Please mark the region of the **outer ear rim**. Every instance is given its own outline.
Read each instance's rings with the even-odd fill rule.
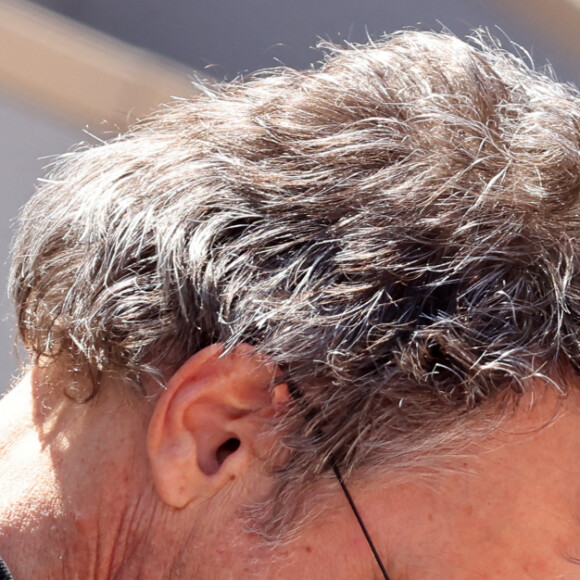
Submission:
[[[147,435],[147,449],[155,486],[163,502],[176,508],[182,508],[195,500],[213,495],[230,482],[245,474],[256,457],[253,438],[263,421],[265,407],[277,407],[280,399],[278,387],[273,394],[269,386],[280,370],[256,352],[254,348],[244,344],[225,354],[223,344],[217,343],[205,348],[192,356],[176,371],[157,400],[151,417]],[[216,405],[201,404],[200,400],[206,401],[208,397],[217,401]],[[226,413],[237,406],[238,412],[229,417]],[[212,453],[215,460],[199,459]],[[227,443],[237,439],[237,444]]]

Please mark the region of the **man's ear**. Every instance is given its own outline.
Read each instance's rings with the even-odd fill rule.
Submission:
[[[216,344],[202,350],[186,361],[173,376],[156,404],[149,427],[147,445],[156,488],[164,502],[176,508],[184,507],[192,501],[213,495],[228,483],[247,472],[256,458],[265,452],[259,436],[264,424],[275,412],[274,406],[285,399],[286,386],[277,386],[274,401],[270,387],[279,371],[248,345],[241,345],[224,355],[222,345]]]

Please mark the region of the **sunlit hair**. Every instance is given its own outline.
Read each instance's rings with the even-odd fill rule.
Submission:
[[[109,143],[65,156],[25,209],[14,251],[11,284],[22,340],[35,357],[52,358],[64,352],[95,377],[95,389],[103,373],[129,377],[134,385],[158,369],[175,369],[189,356],[213,342],[250,343],[279,365],[297,397],[281,426],[289,457],[277,470],[279,497],[325,476],[331,457],[345,474],[361,473],[374,466],[404,467],[466,436],[465,418],[504,393],[524,393],[530,376],[553,376],[562,365],[578,369],[580,324],[580,101],[576,91],[530,69],[523,61],[494,46],[469,45],[449,35],[405,31],[373,45],[328,49],[321,67],[303,72],[280,68],[245,80],[206,89],[201,97],[178,102]]]

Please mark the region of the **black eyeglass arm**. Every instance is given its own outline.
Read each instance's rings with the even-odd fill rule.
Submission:
[[[331,466],[340,485],[353,512],[360,526],[372,552],[383,575],[386,580],[390,580],[390,579],[378,553],[366,528],[350,494],[339,470],[333,460]]]

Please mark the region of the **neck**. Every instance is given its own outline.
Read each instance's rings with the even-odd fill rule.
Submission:
[[[37,369],[23,378],[0,402],[0,423],[3,427],[0,438],[0,553],[16,578],[34,578],[57,579],[73,578],[94,579],[116,577],[140,577],[138,572],[148,559],[135,545],[140,545],[146,551],[152,520],[153,491],[142,489],[146,464],[143,414],[135,407],[143,404],[130,394],[123,397],[105,392],[89,403],[79,404],[63,396],[61,389],[52,389],[51,384],[61,384]],[[128,545],[129,536],[134,542]]]

